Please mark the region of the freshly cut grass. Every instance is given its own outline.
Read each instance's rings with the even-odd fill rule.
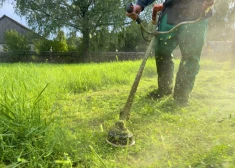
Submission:
[[[0,167],[8,166],[13,167],[93,167],[147,168],[178,167],[220,167],[231,168],[235,166],[234,152],[235,140],[235,120],[234,116],[235,82],[234,78],[235,68],[228,62],[219,63],[208,60],[201,60],[201,69],[198,75],[190,100],[190,106],[182,107],[175,104],[172,97],[166,97],[160,100],[153,100],[146,97],[147,93],[156,87],[156,71],[154,59],[149,59],[139,85],[131,112],[130,121],[127,122],[127,126],[134,134],[136,138],[136,145],[129,148],[115,148],[110,146],[105,141],[109,128],[118,120],[119,112],[124,106],[131,87],[139,67],[141,61],[133,61],[92,64],[70,65],[40,64],[0,64],[0,71]],[[176,69],[179,61],[175,59]]]

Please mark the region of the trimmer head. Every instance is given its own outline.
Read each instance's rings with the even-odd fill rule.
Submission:
[[[120,121],[116,122],[114,126],[110,130],[108,133],[108,137],[106,139],[107,143],[108,143],[113,146],[118,147],[124,147],[131,146],[135,144],[135,141],[133,135],[125,126],[125,122],[122,120],[118,120]]]

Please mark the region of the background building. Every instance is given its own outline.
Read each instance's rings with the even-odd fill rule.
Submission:
[[[20,34],[25,36],[32,37],[32,35],[36,35],[37,34],[33,32],[33,31],[26,27],[16,21],[5,15],[3,15],[0,19],[0,52],[3,52],[3,46],[5,43],[5,31],[8,30],[12,29],[17,31]],[[32,39],[34,38],[29,38],[29,45],[31,46],[31,50],[33,50],[33,44]],[[40,36],[38,35],[37,35],[38,37]]]

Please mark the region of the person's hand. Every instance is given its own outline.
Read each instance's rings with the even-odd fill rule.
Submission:
[[[163,4],[154,4],[152,11],[152,24],[156,25],[154,24],[156,24],[156,17],[157,13],[163,10]]]
[[[202,11],[202,15],[205,16],[208,12],[214,3],[214,0],[205,0],[203,4]]]
[[[133,20],[136,21],[138,17],[138,16],[142,10],[142,7],[139,5],[133,5],[133,9],[132,13],[128,13],[127,11],[126,16],[127,16]]]

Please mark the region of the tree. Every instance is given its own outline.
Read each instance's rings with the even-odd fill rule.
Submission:
[[[146,33],[143,32],[143,35],[140,30],[139,25],[133,22],[130,26],[125,27],[125,30],[121,33],[120,31],[119,36],[119,51],[130,52],[136,52],[145,51],[148,44],[147,40],[148,41],[153,36],[147,36]],[[146,24],[142,23],[145,25],[146,29],[149,29],[148,24]],[[122,41],[120,40],[123,39]]]
[[[66,27],[74,31],[82,33],[83,58],[80,60],[84,62],[89,53],[90,43],[90,35],[97,31],[101,26],[106,26],[112,29],[122,24],[125,16],[123,5],[120,0],[105,0],[107,1],[99,0],[76,0],[72,1],[68,0],[58,0],[48,1],[44,0],[40,1],[30,0],[16,0],[16,6],[17,12],[21,15],[25,16],[27,20],[29,25],[36,31],[40,33],[46,34],[53,33],[60,28]]]
[[[22,57],[26,56],[29,51],[30,51],[31,47],[30,47],[26,36],[20,34],[15,30],[7,30],[5,33],[5,40],[4,51],[11,53],[11,55],[18,58],[18,61],[20,61]]]
[[[76,32],[73,31],[69,33],[67,38],[68,50],[69,51],[78,51],[78,47],[81,43],[81,41],[79,37],[77,37]]]
[[[66,38],[63,31],[60,30],[57,35],[58,36],[53,39],[54,40],[49,40],[45,38],[42,38],[38,40],[34,41],[35,48],[36,52],[40,53],[47,52],[53,52],[51,51],[58,52],[67,52],[68,50],[68,45],[66,41]]]
[[[52,51],[63,52],[69,51],[68,50],[68,44],[67,44],[65,35],[63,31],[59,30],[57,37],[53,40],[52,47]]]
[[[209,19],[209,29],[208,34],[210,39],[217,40],[231,40],[232,35],[234,34],[235,28],[235,6],[234,8],[235,3],[234,0],[216,0],[213,8],[214,14],[214,16],[213,17]]]
[[[52,40],[44,39],[46,38],[42,38],[38,40],[35,40],[34,43],[34,48],[37,53],[42,54],[44,52],[49,52],[51,50],[53,41]]]
[[[94,51],[103,52],[108,51],[108,48],[110,43],[114,38],[115,40],[115,33],[109,31],[107,27],[103,27],[101,28],[94,33],[91,37],[91,50]]]

